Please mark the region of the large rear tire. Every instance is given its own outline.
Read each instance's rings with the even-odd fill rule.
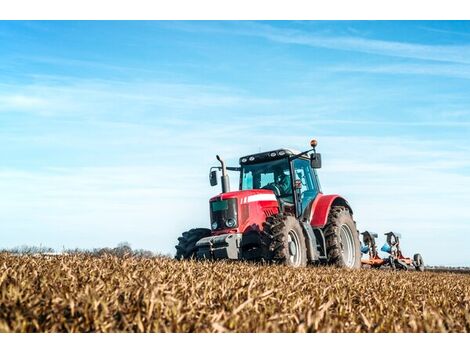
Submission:
[[[357,269],[361,267],[360,241],[357,229],[348,208],[343,206],[332,206],[329,214],[327,223],[323,230],[325,238],[328,261],[328,264],[344,268]]]
[[[286,215],[281,213],[268,217],[264,226],[264,230],[261,235],[262,251],[263,259],[269,262],[279,263],[294,267],[304,267],[307,263],[307,254],[304,234],[301,226],[299,222],[294,216]]]
[[[175,259],[179,259],[179,260],[195,258],[197,250],[195,244],[202,238],[210,236],[211,230],[204,228],[195,228],[183,233],[181,237],[178,238],[178,243],[175,247],[176,251]]]

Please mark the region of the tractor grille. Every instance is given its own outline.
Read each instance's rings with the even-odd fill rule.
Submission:
[[[221,200],[217,200],[210,202],[210,206],[211,226],[212,230],[217,230],[229,228],[234,228],[238,227],[237,200],[236,198],[231,198],[229,199]]]
[[[271,216],[275,214],[275,211],[272,209],[265,209],[264,212],[266,217],[267,217]]]

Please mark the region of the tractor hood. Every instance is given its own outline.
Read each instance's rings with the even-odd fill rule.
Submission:
[[[268,216],[278,213],[279,209],[277,198],[271,190],[245,190],[222,193],[210,199],[211,228],[213,235],[218,235],[224,233],[244,233],[261,228],[263,223]]]

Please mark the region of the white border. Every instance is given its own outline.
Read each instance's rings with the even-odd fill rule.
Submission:
[[[209,19],[230,20],[247,19],[251,20],[266,19],[289,19],[296,20],[319,19],[335,19],[339,20],[350,19],[358,20],[365,19],[464,19],[470,16],[470,8],[466,0],[323,0],[171,0],[21,0],[3,1],[0,5],[0,19],[154,19]]]
[[[159,351],[191,351],[195,352],[212,350],[225,352],[256,351],[290,351],[302,347],[307,351],[315,350],[324,351],[334,351],[346,348],[351,352],[367,350],[373,346],[381,352],[396,352],[397,348],[407,350],[416,347],[421,351],[438,351],[467,346],[470,342],[470,334],[1,334],[0,342],[4,351],[22,350],[40,352],[66,351],[70,352],[97,351],[137,351],[142,348]]]
[[[224,20],[247,19],[251,20],[272,19],[310,20],[317,19],[464,19],[469,17],[468,1],[458,0],[437,1],[433,0],[393,0],[382,1],[376,0],[325,0],[321,1],[303,0],[280,1],[276,0],[174,0],[168,1],[142,0],[13,0],[0,3],[0,19],[160,19],[215,19]],[[133,351],[144,347],[163,351],[184,350],[205,351],[209,348],[226,351],[255,350],[284,351],[291,350],[298,346],[302,346],[306,349],[331,350],[346,348],[352,351],[362,351],[372,346],[379,348],[381,352],[396,351],[397,347],[409,349],[416,347],[423,351],[441,350],[470,345],[470,334],[454,334],[450,335],[438,334],[326,334],[312,335],[282,334],[230,334],[218,335],[196,334],[68,334],[1,334],[0,339],[1,350],[62,351],[106,350]]]

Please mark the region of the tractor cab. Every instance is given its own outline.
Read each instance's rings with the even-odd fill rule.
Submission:
[[[277,150],[251,155],[240,158],[240,190],[247,190],[260,189],[271,190],[275,195],[279,203],[280,210],[294,215],[299,218],[310,203],[317,195],[321,191],[319,182],[315,168],[312,167],[312,157],[308,157],[307,152],[302,153],[287,149],[279,149]],[[316,158],[320,159],[320,154],[314,153],[316,163]],[[318,162],[313,166],[320,167]]]

